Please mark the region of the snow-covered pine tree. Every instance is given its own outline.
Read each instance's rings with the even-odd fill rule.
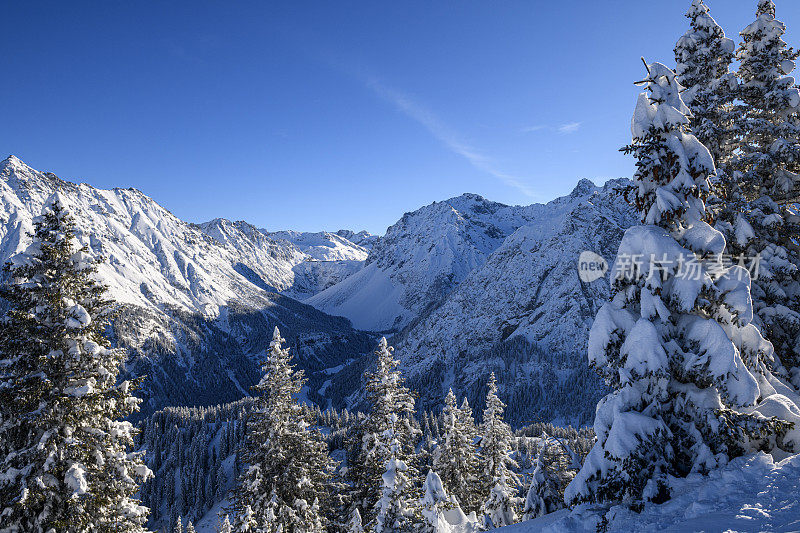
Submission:
[[[471,409],[465,398],[461,409],[457,407],[455,394],[450,389],[445,399],[445,405],[442,411],[443,433],[441,440],[433,453],[433,468],[436,473],[440,477],[445,488],[454,496],[465,511],[477,511],[480,504],[481,493],[477,488],[479,484],[477,451],[474,442],[476,431]]]
[[[106,335],[113,304],[105,298],[105,287],[93,279],[97,263],[77,241],[74,220],[56,194],[44,206],[42,215],[34,220],[33,243],[6,266],[7,284],[1,291],[10,308],[0,323],[0,474],[0,513],[4,532],[97,531],[143,532],[148,510],[134,498],[140,484],[151,475],[138,454],[129,451],[133,444],[134,427],[124,419],[138,409],[139,400],[130,395],[135,383],[116,380],[126,352],[111,348]]]
[[[347,529],[347,533],[364,533],[364,530],[360,513],[358,508],[354,508],[351,514],[350,520]]]
[[[228,515],[225,515],[224,519],[220,520],[217,526],[217,533],[233,533],[233,528]]]
[[[373,530],[377,533],[388,533],[412,531],[414,527],[414,509],[409,494],[413,488],[411,481],[407,473],[409,469],[406,463],[399,457],[401,445],[393,428],[387,431],[382,438],[387,439],[388,457],[385,470],[382,477],[383,489],[381,497],[376,505],[377,513]]]
[[[174,533],[183,533],[182,521],[180,517],[178,517],[175,523],[175,525],[174,530],[173,528]]]
[[[405,515],[410,511],[416,499],[413,490],[418,476],[415,453],[416,444],[421,432],[413,420],[415,400],[410,390],[404,386],[401,374],[397,367],[400,363],[392,356],[393,348],[382,338],[375,353],[377,357],[377,368],[365,375],[367,399],[371,408],[361,427],[359,449],[350,470],[349,475],[356,492],[353,498],[354,503],[372,529],[391,527],[391,523],[398,522],[403,528],[410,527],[411,517]],[[398,510],[402,510],[402,516],[388,516]],[[379,523],[379,514],[383,515]]]
[[[690,28],[678,41],[674,50],[677,67],[676,72],[678,80],[683,87],[682,98],[691,111],[690,122],[693,133],[709,150],[719,170],[726,166],[735,147],[735,123],[733,113],[733,102],[736,95],[737,81],[735,74],[729,70],[734,57],[735,45],[711,16],[709,9],[701,0],[693,0],[686,16],[690,19]]]
[[[775,19],[775,4],[770,0],[760,0],[756,20],[741,32],[742,40],[738,52],[740,85],[737,127],[741,131],[738,156],[732,161],[736,172],[730,181],[723,180],[727,209],[723,209],[717,226],[726,236],[729,253],[735,257],[760,257],[759,271],[752,281],[752,294],[757,320],[765,337],[772,342],[779,360],[793,371],[795,386],[800,387],[800,221],[796,202],[800,200],[800,92],[789,74],[794,68],[798,52],[788,47],[783,38],[786,29],[783,23]]]
[[[192,521],[188,521],[186,529],[186,533],[197,533]]]
[[[450,533],[454,531],[458,531],[466,533],[479,530],[474,512],[467,516],[459,506],[457,500],[452,495],[448,495],[439,476],[431,469],[427,475],[423,485],[422,494],[418,507],[423,521],[418,530],[424,533]]]
[[[334,466],[319,430],[313,428],[314,421],[309,419],[311,411],[304,409],[297,399],[305,382],[302,371],[294,371],[288,348],[281,347],[284,340],[276,326],[267,359],[263,367],[264,375],[254,390],[260,394],[248,420],[248,432],[242,452],[242,460],[247,466],[233,492],[234,502],[230,510],[234,513],[234,523],[237,531],[305,533],[321,530],[326,520],[320,516],[320,505],[326,506],[331,499],[331,491],[335,489],[332,479]],[[250,515],[246,512],[249,505]]]
[[[591,329],[588,345],[589,359],[613,391],[598,404],[594,427],[598,439],[573,482],[566,488],[565,499],[569,504],[584,501],[661,501],[669,496],[667,477],[706,472],[726,463],[731,458],[758,447],[769,449],[777,441],[795,446],[782,438],[792,425],[754,412],[756,401],[787,405],[792,402],[763,386],[742,359],[770,358],[772,349],[753,324],[748,272],[740,266],[725,267],[720,257],[725,247],[724,237],[707,223],[704,199],[714,167],[710,153],[689,131],[688,109],[682,101],[674,72],[659,62],[647,65],[646,91],[639,96],[632,123],[633,143],[622,150],[636,156],[635,203],[644,224],[626,230],[612,272],[613,298],[600,309]]]
[[[488,389],[482,423],[480,427],[480,469],[479,474],[485,500],[482,507],[485,528],[495,528],[515,524],[522,500],[518,495],[520,487],[520,479],[513,469],[517,468],[517,464],[511,456],[513,435],[511,428],[503,419],[505,405],[497,395],[497,385],[495,376],[492,371],[488,383]]]
[[[533,471],[531,475],[531,483],[525,501],[523,512],[523,520],[533,519],[555,511],[563,507],[563,498],[559,491],[557,481],[550,476],[545,464],[545,455],[548,448],[548,439],[546,434],[539,444],[539,449],[533,464]]]
[[[740,147],[744,153],[740,162],[743,172],[743,187],[746,194],[754,196],[770,195],[775,201],[800,200],[800,178],[797,173],[800,169],[800,123],[797,118],[800,107],[800,93],[794,83],[794,78],[787,75],[794,70],[799,53],[787,45],[783,38],[787,27],[775,18],[775,5],[772,0],[759,0],[755,21],[741,32],[742,42],[735,57],[741,62],[738,73],[741,80],[739,97],[744,103],[741,120],[744,141]]]

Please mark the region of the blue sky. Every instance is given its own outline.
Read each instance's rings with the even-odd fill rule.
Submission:
[[[540,202],[568,193],[581,177],[599,181],[632,174],[633,161],[616,150],[629,141],[629,122],[643,68],[639,56],[672,64],[674,42],[686,30],[688,0],[644,4],[636,0],[353,2],[330,2],[11,2],[4,4],[0,60],[4,73],[0,91],[0,153],[17,155],[33,167],[100,187],[137,187],[185,220],[199,222],[219,216],[245,220],[267,229],[330,230],[346,228],[382,233],[406,211],[468,191],[512,205]],[[753,19],[756,0],[708,0],[714,16],[732,38]],[[800,2],[778,0],[778,18],[788,24],[787,42],[800,46]]]

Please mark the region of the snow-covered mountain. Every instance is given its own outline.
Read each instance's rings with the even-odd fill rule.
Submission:
[[[264,283],[261,288],[303,300],[335,284],[362,268],[368,253],[366,249],[338,235],[326,232],[312,233],[303,233],[291,231],[268,232],[243,221],[234,222],[219,218],[199,225],[200,229],[242,259],[242,264],[235,266],[243,276],[253,278],[247,265],[251,265],[257,275]],[[256,284],[261,283],[253,277]]]
[[[529,211],[530,221],[512,234],[436,308],[398,336],[396,349],[425,406],[437,405],[450,387],[476,401],[483,395],[483,386],[490,371],[496,373],[513,412],[508,414],[516,421],[550,415],[574,422],[584,422],[593,416],[593,407],[602,390],[600,380],[588,367],[585,354],[589,328],[599,307],[607,299],[609,287],[605,277],[590,283],[580,281],[577,265],[579,254],[585,250],[593,251],[609,261],[613,260],[625,229],[636,221],[636,216],[619,194],[628,182],[614,179],[600,188],[583,179],[571,194]]]
[[[533,418],[578,423],[590,422],[604,387],[594,371],[589,368],[585,354],[589,328],[598,309],[608,296],[608,283],[604,278],[587,284],[578,278],[577,261],[581,251],[590,250],[612,261],[625,229],[636,222],[636,217],[620,193],[630,182],[614,179],[601,188],[583,179],[570,195],[545,204],[515,207],[490,202],[476,195],[466,195],[433,204],[403,216],[372,249],[363,269],[306,301],[327,313],[345,316],[362,329],[396,331],[392,341],[412,387],[419,392],[421,408],[436,410],[450,386],[459,395],[466,395],[474,406],[481,406],[489,373],[495,371],[509,406],[507,418],[516,424]],[[331,377],[331,389],[358,403],[354,369],[345,369]]]
[[[143,392],[147,400],[145,412],[168,405],[193,405],[224,402],[241,398],[258,377],[258,359],[268,345],[270,332],[275,324],[284,329],[301,367],[309,372],[311,397],[316,393],[316,376],[325,377],[323,370],[370,351],[373,341],[368,335],[354,331],[346,320],[331,317],[280,293],[294,290],[298,276],[305,291],[313,291],[315,286],[334,282],[321,279],[345,275],[327,273],[313,280],[300,266],[312,259],[309,253],[286,241],[272,238],[249,225],[218,220],[199,226],[182,221],[151,199],[136,189],[100,190],[87,185],[67,182],[50,173],[37,172],[12,155],[0,164],[0,260],[5,261],[28,244],[33,219],[50,196],[57,191],[78,222],[78,239],[95,254],[106,258],[99,268],[98,276],[110,289],[110,296],[125,307],[113,330],[118,344],[131,352],[128,371],[136,375],[147,374]],[[356,269],[367,252],[337,236],[338,252]]]
[[[78,221],[80,241],[106,259],[98,273],[125,310],[115,325],[116,341],[132,353],[128,372],[148,375],[144,388],[148,411],[169,405],[199,405],[236,400],[245,394],[258,375],[257,361],[267,347],[272,326],[281,326],[309,379],[308,398],[338,408],[358,401],[361,373],[369,363],[375,337],[356,330],[393,332],[398,354],[424,408],[436,409],[449,386],[479,406],[488,372],[496,371],[513,423],[536,417],[586,422],[603,386],[586,364],[585,346],[589,324],[609,288],[604,280],[584,284],[577,277],[576,260],[582,250],[592,250],[611,260],[625,228],[635,219],[617,191],[625,182],[610,182],[600,189],[584,179],[570,195],[542,205],[506,206],[470,193],[407,213],[381,237],[344,230],[334,233],[269,232],[244,222],[217,219],[199,225],[183,222],[144,194],[134,189],[101,190],[64,181],[52,174],[35,171],[12,156],[0,164],[0,260],[5,260],[26,245],[32,221],[50,195],[58,191]]]
[[[400,330],[416,318],[439,303],[474,270],[482,265],[493,251],[514,231],[533,220],[534,214],[541,206],[509,206],[489,201],[475,194],[465,194],[442,202],[437,202],[405,215],[395,224],[372,247],[364,268],[340,283],[308,299],[308,303],[329,314],[343,316],[351,320],[356,328],[373,331]]]
[[[269,232],[261,230],[273,239],[287,241],[316,261],[340,261],[344,260],[365,261],[369,251],[337,233],[321,232],[313,233],[288,230]],[[361,234],[353,234],[354,237]]]
[[[370,251],[380,238],[379,236],[373,235],[366,231],[355,232],[351,230],[341,229],[336,232],[337,235],[346,239],[351,242],[360,246]]]

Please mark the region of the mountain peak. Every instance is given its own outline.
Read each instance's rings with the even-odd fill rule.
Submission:
[[[570,197],[576,197],[585,195],[589,194],[594,191],[598,187],[590,180],[582,177],[579,181],[571,193],[570,192]]]
[[[12,154],[10,155],[0,163],[0,170],[5,170],[6,168],[19,169],[24,169],[29,167],[16,156]]]
[[[482,202],[487,200],[486,199],[480,195],[475,193],[471,193],[467,192],[453,199],[456,199],[461,198],[478,202]]]

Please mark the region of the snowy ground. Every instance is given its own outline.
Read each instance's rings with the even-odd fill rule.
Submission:
[[[800,531],[800,455],[794,455],[776,464],[768,454],[737,459],[726,467],[706,477],[699,476],[682,481],[676,486],[673,499],[664,504],[648,506],[640,515],[619,507],[611,508],[607,515],[609,522],[608,531],[636,532],[684,532],[693,531],[716,532],[726,531],[749,532],[760,531],[781,532]],[[605,509],[583,507],[571,512],[563,511],[501,529],[502,533],[567,532],[597,531],[596,526]]]

